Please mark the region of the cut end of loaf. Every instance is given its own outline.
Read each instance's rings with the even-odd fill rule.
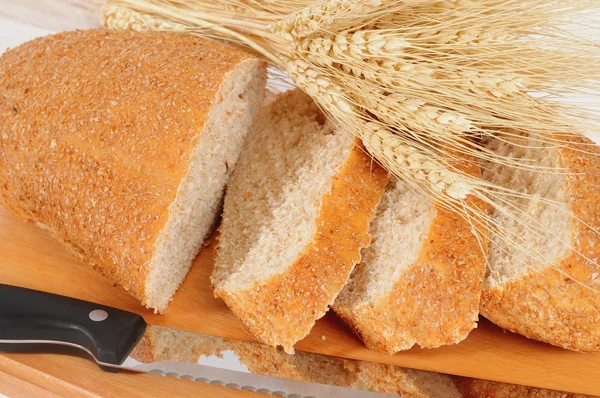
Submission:
[[[182,180],[175,199],[169,210],[169,218],[158,240],[146,284],[146,305],[160,312],[164,311],[189,270],[192,262],[210,231],[220,211],[225,185],[233,171],[251,125],[259,111],[263,100],[266,77],[264,62],[254,59],[250,59],[241,63],[226,76],[220,89],[217,93],[203,131],[199,134],[188,171]]]
[[[387,174],[372,162],[350,133],[333,130],[309,96],[297,90],[282,95],[262,113],[228,186],[214,271],[212,277],[216,297],[221,297],[259,341],[273,345],[281,345],[290,353],[296,341],[307,335],[316,320],[323,316],[345,283],[353,267],[360,259],[360,249],[369,243],[368,226],[387,180]]]

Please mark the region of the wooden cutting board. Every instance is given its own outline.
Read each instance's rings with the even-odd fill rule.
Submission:
[[[145,309],[123,290],[73,257],[46,232],[11,215],[0,207],[0,282],[61,294],[120,308],[141,314],[148,323],[240,340],[252,341],[252,337],[232,314],[222,301],[214,298],[209,282],[214,246],[212,240],[199,254],[188,276],[169,307],[166,315],[156,315]],[[428,350],[415,349],[392,356],[377,353],[366,349],[350,330],[330,313],[318,322],[310,335],[295,347],[300,350],[348,358],[377,362],[458,375],[567,391],[600,395],[600,353],[588,354],[571,352],[530,340],[502,330],[483,320],[465,341],[457,345]],[[1,354],[0,359],[0,370],[8,360],[33,368],[42,373],[53,371],[52,377],[58,381],[61,377],[55,370],[57,366],[48,366],[46,361],[32,361],[30,355]],[[89,364],[89,373],[105,377],[100,370]],[[73,359],[53,356],[51,360],[58,364]],[[147,380],[140,378],[140,386],[147,386]],[[65,378],[73,377],[65,372]]]

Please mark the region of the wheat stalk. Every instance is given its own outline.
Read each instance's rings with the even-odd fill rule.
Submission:
[[[306,37],[318,31],[326,31],[331,29],[335,25],[339,24],[339,19],[342,17],[347,25],[360,26],[355,23],[363,20],[362,15],[368,15],[374,12],[383,15],[386,9],[392,7],[396,9],[409,7],[429,2],[431,0],[368,0],[358,1],[330,0],[319,3],[310,5],[300,11],[285,18],[275,23],[271,28],[274,32],[279,32],[284,39],[290,41],[300,38]],[[349,20],[348,16],[353,16]]]
[[[407,145],[399,139],[397,135],[386,129],[384,125],[373,122],[365,122],[361,139],[369,152],[380,154],[380,162],[389,169],[393,170],[395,174],[404,180],[409,180],[424,183],[440,196],[445,194],[451,198],[458,200],[466,199],[468,195],[473,193],[477,183],[475,179],[447,169],[434,159],[425,155],[414,146]]]
[[[125,30],[129,29],[137,31],[149,30],[181,32],[186,30],[184,25],[165,21],[164,19],[156,18],[146,14],[142,14],[123,7],[106,7],[102,15],[102,25],[108,28],[119,30]]]

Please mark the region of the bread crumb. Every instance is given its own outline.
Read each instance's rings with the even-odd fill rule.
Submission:
[[[326,339],[325,335],[321,335],[321,339],[323,340],[327,340]]]

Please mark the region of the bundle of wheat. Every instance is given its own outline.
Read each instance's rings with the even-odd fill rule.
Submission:
[[[474,231],[485,231],[487,227],[511,245],[518,246],[523,238],[488,219],[486,209],[467,209],[466,195],[476,195],[497,211],[505,212],[529,229],[538,232],[543,226],[525,215],[522,200],[534,200],[553,207],[554,201],[524,191],[517,191],[465,174],[450,164],[464,154],[485,162],[538,173],[566,173],[562,170],[537,164],[531,159],[491,150],[485,143],[489,136],[518,147],[523,145],[523,135],[528,134],[528,148],[573,146],[572,137],[599,130],[600,117],[581,100],[563,101],[585,92],[586,98],[600,96],[596,89],[600,80],[600,46],[595,38],[599,33],[591,14],[600,11],[598,0],[328,0],[320,2],[306,0],[110,0],[101,19],[104,26],[119,29],[152,29],[191,34],[241,45],[263,55],[274,66],[287,72],[295,84],[311,95],[337,125],[358,135],[368,150],[384,167],[419,190],[469,218]],[[539,254],[523,248],[527,262],[539,261]],[[589,143],[580,142],[576,151],[590,152]]]

